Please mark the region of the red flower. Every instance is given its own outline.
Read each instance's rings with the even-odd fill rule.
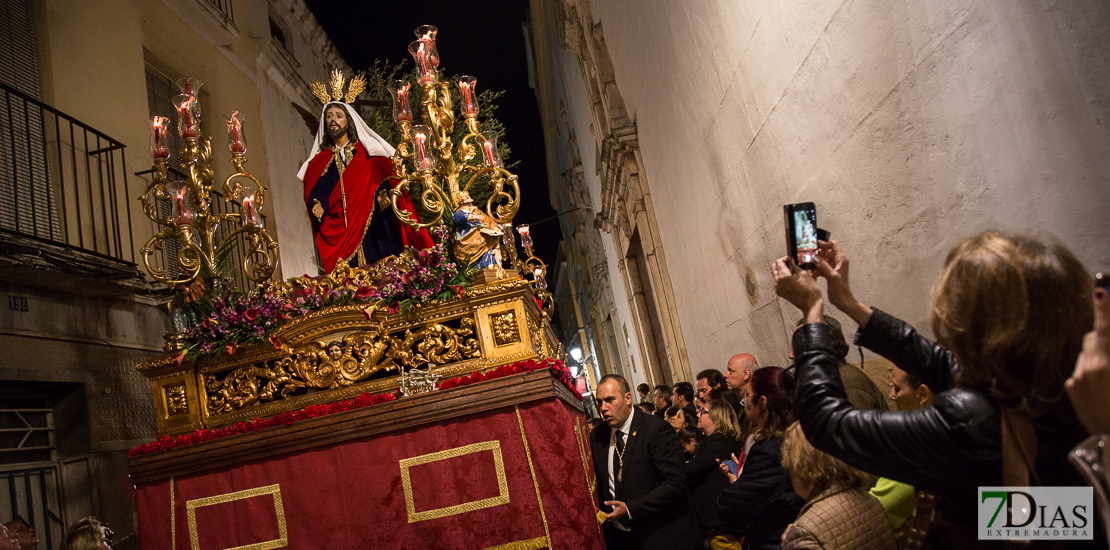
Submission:
[[[373,294],[376,288],[368,285],[358,287],[355,294],[357,298],[363,299],[367,298]]]
[[[234,342],[230,342],[225,346],[225,350],[228,355],[233,355],[237,350],[237,344]]]
[[[462,299],[465,294],[465,290],[462,286],[458,285],[449,285],[454,291],[458,299]]]
[[[257,308],[248,308],[244,314],[244,316],[247,320],[252,321],[256,320],[258,316],[259,312]]]
[[[276,334],[272,334],[269,338],[270,343],[272,344],[275,349],[282,349],[282,343]]]
[[[400,309],[400,303],[396,301],[387,306],[387,311],[390,315],[394,315],[398,313]]]

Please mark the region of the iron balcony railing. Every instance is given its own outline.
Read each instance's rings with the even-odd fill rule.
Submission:
[[[234,23],[234,18],[232,6],[232,0],[206,0],[212,5],[232,23]]]
[[[123,144],[86,124],[0,82],[0,231],[65,245],[98,256],[135,263],[135,252]]]

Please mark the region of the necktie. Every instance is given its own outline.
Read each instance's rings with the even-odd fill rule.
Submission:
[[[617,481],[622,481],[623,451],[624,453],[624,433],[618,429],[615,433],[616,452],[614,453],[613,468],[614,476]]]

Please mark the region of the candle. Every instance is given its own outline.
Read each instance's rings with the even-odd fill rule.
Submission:
[[[439,66],[439,60],[438,53],[435,45],[435,41],[438,31],[437,27],[430,25],[423,25],[414,30],[414,33],[425,46],[425,50],[428,60],[434,68]]]
[[[262,224],[255,205],[255,195],[252,194],[243,198],[242,207],[243,205],[243,223],[245,224],[249,223],[261,227]]]
[[[474,89],[476,85],[476,78],[472,76],[463,76],[459,78],[458,84],[462,98],[462,106],[463,114],[467,116],[475,116],[479,113],[479,108],[474,96]]]
[[[535,288],[541,290],[545,290],[547,286],[544,276],[544,269],[541,267],[535,267],[533,270]]]
[[[187,78],[182,78],[177,80],[176,83],[181,91],[182,94],[191,95],[195,98],[199,95],[199,90],[203,83],[197,79],[192,77]]]
[[[166,144],[166,125],[168,121],[167,117],[153,116],[151,120],[150,149],[152,157],[156,159],[163,159],[168,158],[169,154]]]
[[[482,133],[483,138],[482,145],[484,158],[487,165],[502,167],[503,163],[499,156],[497,141],[498,135],[497,131],[490,130]]]
[[[178,131],[182,138],[195,138],[199,136],[198,120],[196,114],[196,98],[188,94],[180,94],[174,102],[178,117]]]
[[[241,154],[245,153],[246,149],[245,138],[242,127],[244,116],[238,111],[233,111],[227,120],[229,149],[232,153]]]
[[[393,97],[393,110],[394,118],[396,122],[412,121],[413,117],[410,106],[410,100],[409,96],[410,86],[408,82],[401,80],[397,80],[390,86],[390,92]]]
[[[182,186],[174,195],[174,223],[179,226],[191,224],[193,217],[193,213],[187,204],[186,197],[188,187]]]
[[[520,235],[521,243],[522,246],[527,249],[531,249],[533,245],[532,239],[530,235],[529,225],[525,224],[517,226],[517,230]]]
[[[420,73],[418,83],[422,84],[436,81],[434,65],[439,64],[437,55],[434,62],[431,50],[434,46],[429,46],[430,42],[422,39],[411,43],[408,49],[415,60]]]
[[[415,125],[411,130],[411,140],[415,146],[413,162],[416,170],[421,171],[433,169],[436,164],[436,159],[429,154],[428,141],[431,131],[427,126],[421,125]]]

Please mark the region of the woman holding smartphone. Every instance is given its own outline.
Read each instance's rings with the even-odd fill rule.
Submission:
[[[723,490],[718,500],[719,510],[724,530],[737,538],[744,537],[746,550],[751,549],[777,550],[781,545],[781,536],[788,524],[796,518],[805,501],[793,490],[790,478],[780,462],[785,429],[795,420],[795,383],[792,375],[781,368],[768,366],[760,368],[753,373],[749,382],[750,392],[745,402],[746,416],[752,423],[754,443],[743,458],[743,468],[738,477],[729,472],[731,485]]]
[[[718,464],[728,460],[742,449],[740,428],[736,412],[723,401],[711,400],[697,410],[697,427],[706,437],[696,445],[692,458],[684,466],[696,516],[703,534],[712,550],[740,550],[740,545],[736,539],[721,530],[722,521],[717,509],[717,500],[721,493],[729,484],[728,476],[718,470]]]
[[[776,293],[801,309],[807,321],[793,336],[800,419],[806,437],[816,448],[866,472],[903,482],[938,495],[938,517],[930,529],[950,546],[976,545],[978,486],[1082,486],[1083,481],[1067,462],[1068,451],[1085,437],[1064,392],[1064,383],[1076,363],[1083,337],[1093,324],[1092,279],[1074,255],[1055,239],[988,231],[959,243],[950,252],[932,293],[932,326],[937,342],[928,340],[907,323],[855,299],[849,285],[848,259],[837,242],[821,242],[814,274],[790,266],[785,257],[772,264]],[[932,405],[911,411],[862,411],[854,408],[843,395],[828,327],[821,323],[825,299],[814,277],[827,279],[829,301],[861,326],[855,340],[921,380],[936,394]]]

